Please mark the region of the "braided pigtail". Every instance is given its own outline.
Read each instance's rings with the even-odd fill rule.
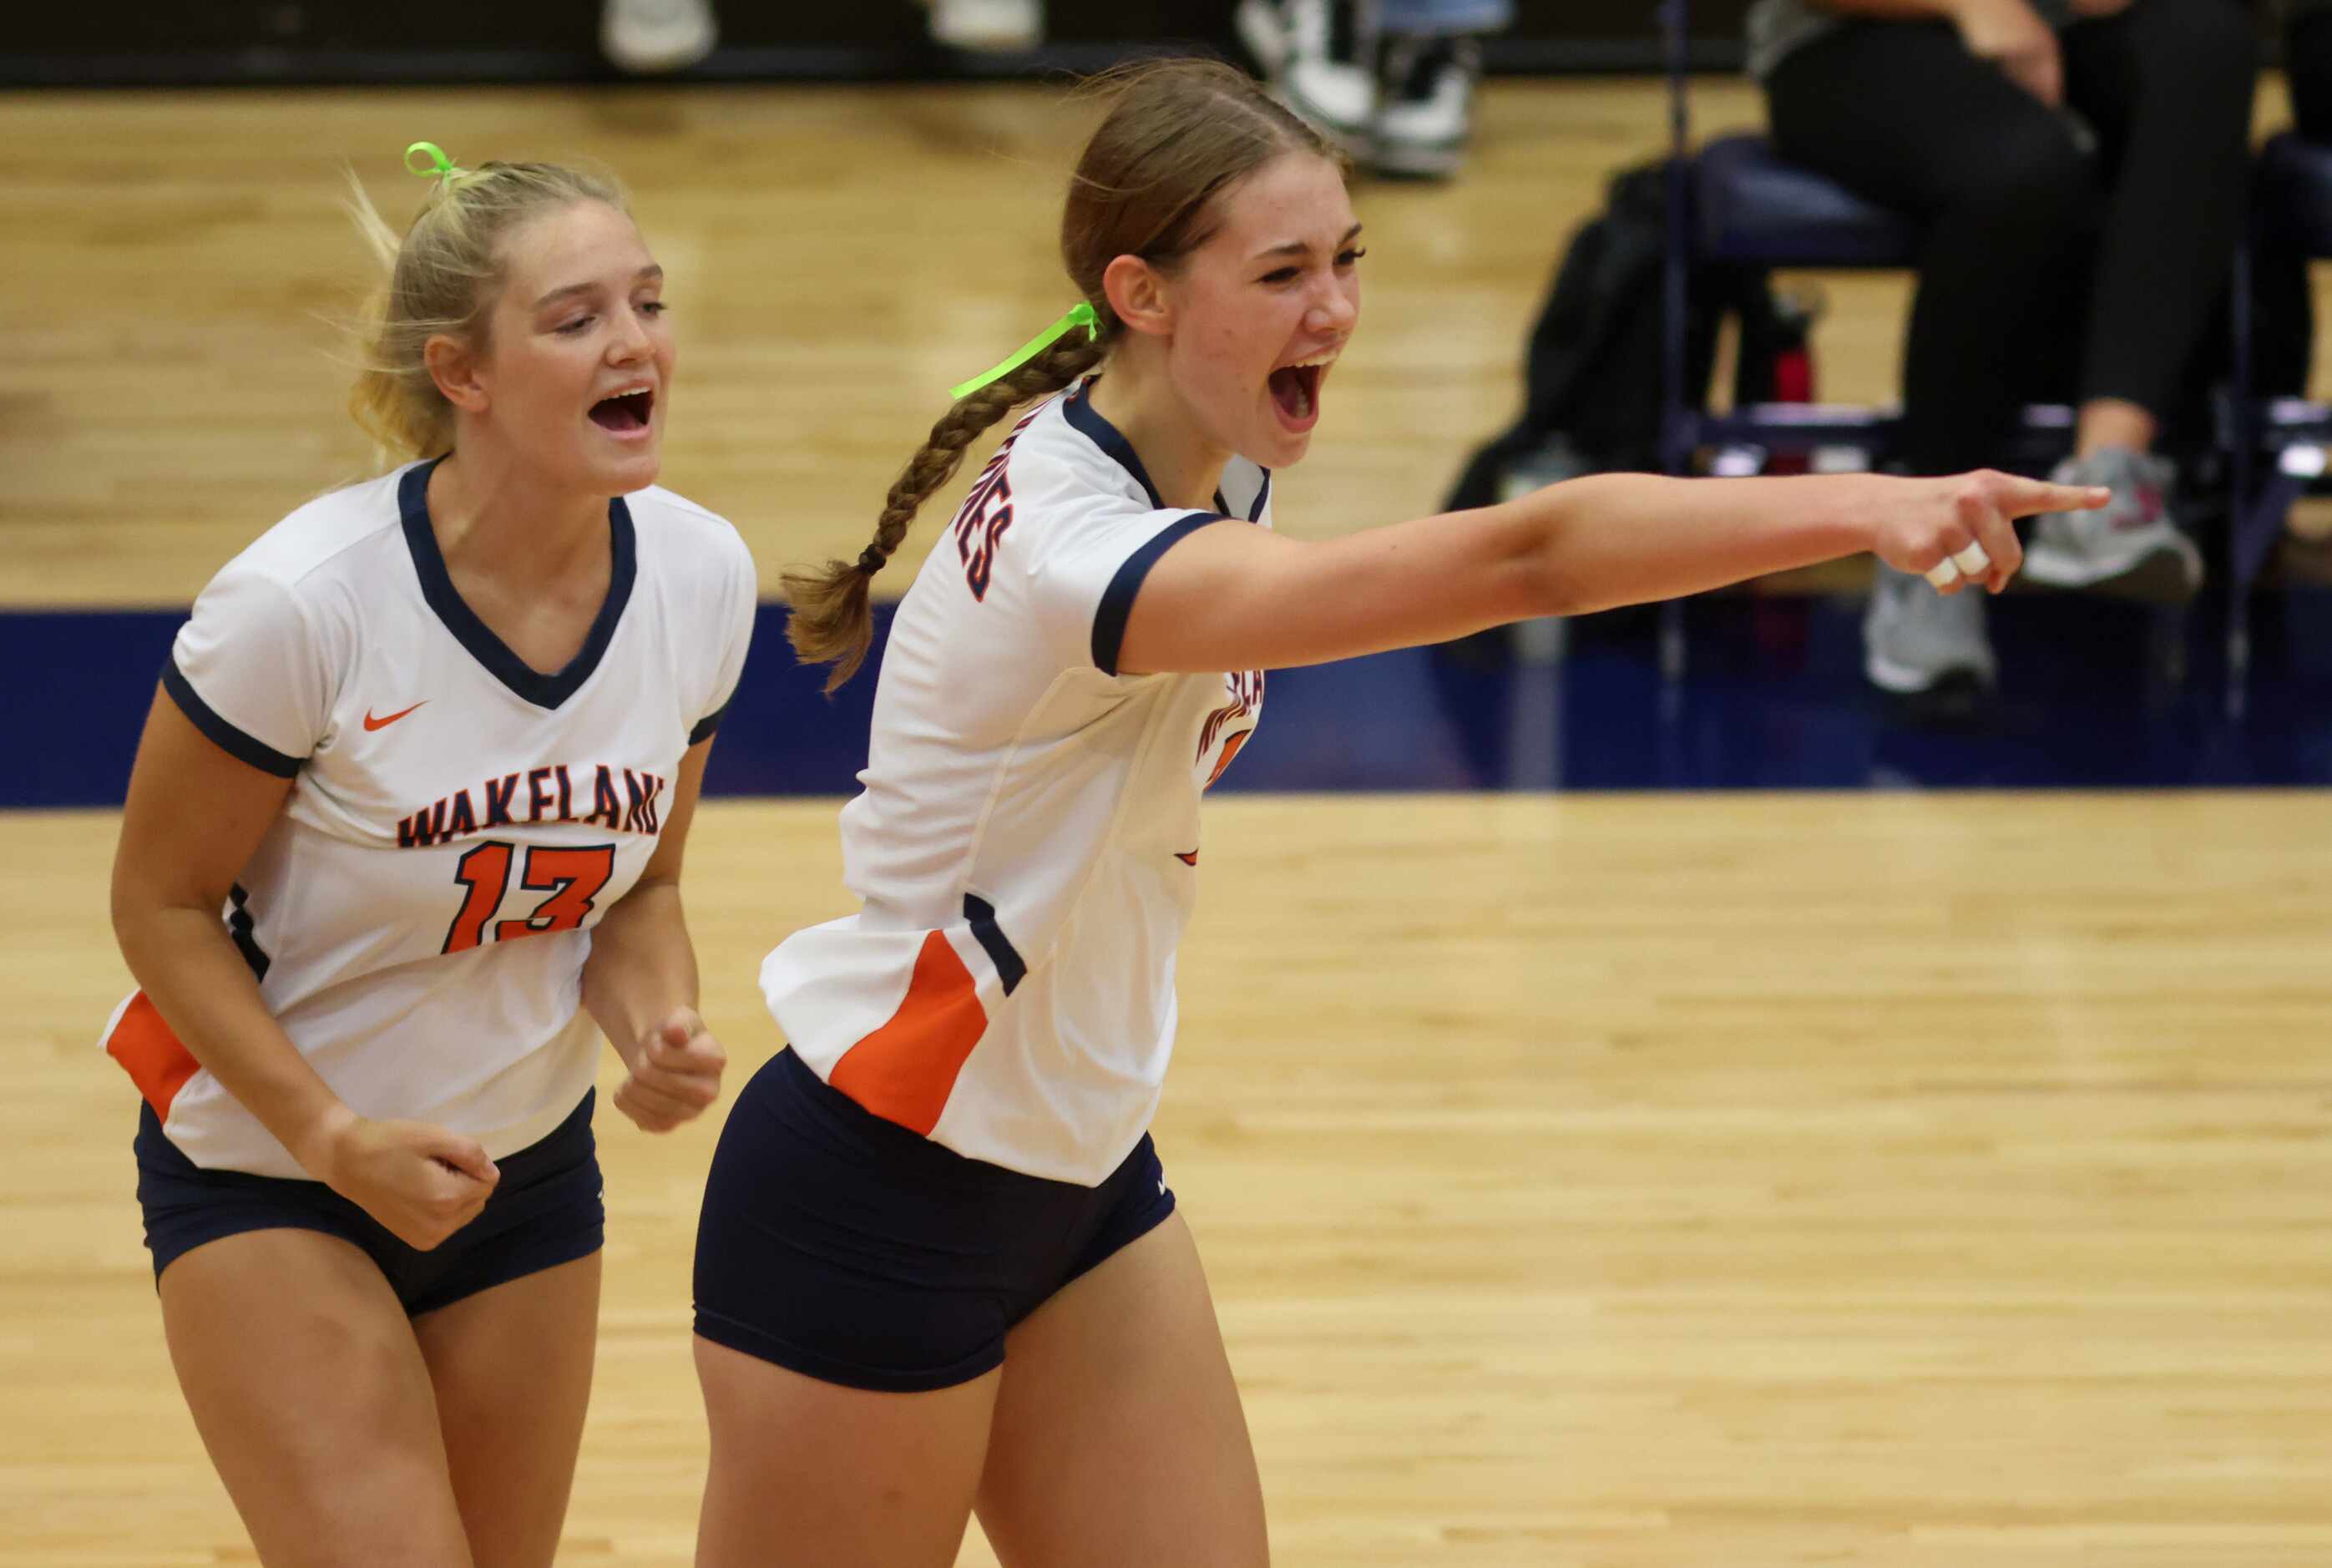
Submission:
[[[786,572],[780,581],[793,609],[788,636],[804,662],[834,664],[828,693],[846,681],[861,664],[873,638],[868,582],[895,550],[922,502],[955,473],[970,442],[1023,403],[1059,391],[1101,363],[1119,325],[1104,301],[1106,272],[1116,258],[1131,255],[1171,277],[1221,227],[1220,199],[1257,170],[1283,156],[1320,157],[1343,172],[1349,168],[1336,147],[1242,72],[1216,61],[1164,61],[1130,67],[1101,80],[1113,104],[1085,147],[1069,185],[1062,217],[1061,253],[1067,279],[1083,301],[1055,324],[1049,344],[1009,372],[968,391],[938,424],[892,488],[871,545],[855,561]]]
[[[821,568],[796,568],[781,575],[782,590],[792,609],[788,636],[805,663],[831,663],[834,666],[825,689],[831,693],[856,673],[872,642],[871,579],[895,552],[924,501],[953,477],[970,445],[1018,406],[1061,391],[1100,363],[1106,351],[1104,337],[1096,332],[1067,335],[1014,371],[966,395],[938,422],[889,492],[872,541],[854,563],[831,559]]]

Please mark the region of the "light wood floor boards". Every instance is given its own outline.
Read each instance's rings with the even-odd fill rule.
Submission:
[[[2288,1568],[2332,1559],[2332,1234],[2326,1225],[2332,856],[2313,795],[1225,798],[1209,806],[1206,894],[1183,969],[1184,1034],[1158,1137],[1209,1267],[1255,1430],[1282,1568]],[[131,1197],[129,1087],[89,1043],[125,983],[104,928],[108,815],[0,817],[0,977],[19,1014],[14,1092],[1,1103],[0,1568],[249,1562],[170,1379]],[[671,1568],[687,1563],[703,1446],[687,1349],[688,1257],[710,1127],[653,1143],[611,1116],[601,1126],[612,1224],[599,1377],[563,1563]],[[843,910],[830,803],[712,802],[698,819],[689,894],[712,1017],[745,1074],[776,1044],[752,986],[760,954],[782,932]]]

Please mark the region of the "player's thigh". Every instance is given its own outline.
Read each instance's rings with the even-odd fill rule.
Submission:
[[[430,1377],[406,1313],[373,1260],[350,1242],[311,1229],[272,1229],[240,1232],[197,1247],[169,1262],[158,1281],[164,1323],[174,1367],[205,1447],[268,1568],[368,1567],[459,1568],[472,1561],[448,1477]]]
[[[452,1483],[477,1568],[548,1568],[554,1561],[567,1508],[591,1387],[602,1262],[596,1253],[499,1284],[415,1318],[414,1329],[432,1379]]]
[[[977,1507],[983,1529],[1006,1568],[1074,1568],[1100,1563],[1117,1568],[1252,1568],[1269,1560],[1263,1503],[1252,1446],[1195,1245],[1177,1212],[1063,1288],[1011,1331]]]
[[[698,1541],[698,1568],[948,1568],[955,1560],[978,1487],[999,1377],[995,1370],[952,1387],[921,1392],[872,1391],[820,1381],[699,1336],[693,1345],[710,1428],[711,1457]]]

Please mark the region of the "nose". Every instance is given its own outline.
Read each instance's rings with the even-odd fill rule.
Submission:
[[[636,310],[626,310],[621,313],[615,330],[609,340],[608,358],[611,364],[628,365],[647,358],[652,353],[652,344],[645,321]]]
[[[1308,306],[1304,320],[1305,330],[1321,335],[1348,333],[1357,320],[1357,301],[1341,280],[1331,278],[1325,281]]]

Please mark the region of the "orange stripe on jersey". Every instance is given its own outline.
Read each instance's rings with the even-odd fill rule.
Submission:
[[[916,960],[908,991],[893,1018],[845,1053],[829,1076],[829,1083],[872,1113],[927,1136],[937,1123],[963,1065],[985,1030],[987,1018],[971,975],[941,932],[929,932]]]
[[[105,1050],[119,1063],[158,1115],[167,1121],[174,1097],[201,1066],[141,990],[126,1004],[106,1040]]]

